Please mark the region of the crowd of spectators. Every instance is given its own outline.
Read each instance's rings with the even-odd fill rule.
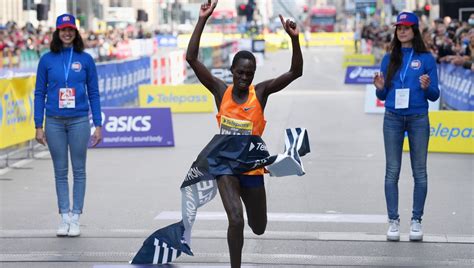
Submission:
[[[0,29],[0,58],[10,58],[14,57],[19,58],[23,55],[31,55],[38,60],[40,56],[48,51],[54,30],[54,28],[44,27],[41,25],[35,28],[32,24],[28,23],[23,27],[20,28],[16,23],[10,22],[4,27]],[[86,49],[94,50],[94,55],[97,61],[107,61],[121,58],[123,55],[122,48],[132,39],[152,37],[150,33],[144,33],[140,28],[130,25],[128,27],[122,28],[114,28],[110,27],[106,30],[101,32],[86,31],[80,27],[80,33],[85,45]],[[18,65],[18,60],[16,60],[13,65]]]
[[[466,23],[447,17],[428,23],[425,17],[421,19],[420,30],[426,45],[438,62],[448,62],[474,71],[474,13]],[[16,23],[10,22],[4,28],[0,28],[0,57],[4,58],[13,57],[21,58],[22,53],[38,58],[44,53],[48,51],[54,29],[41,26],[35,28],[30,22],[20,29]],[[107,61],[124,58],[128,54],[123,50],[127,49],[130,39],[144,38],[151,37],[151,33],[146,33],[140,28],[132,25],[123,28],[119,27],[111,28],[100,32],[86,31],[82,28],[80,32],[85,44],[86,48],[92,51],[97,61]],[[377,55],[381,58],[389,46],[394,33],[394,27],[387,25],[380,25],[373,22],[356,28],[354,36],[357,53],[368,53]]]
[[[467,69],[474,71],[474,14],[471,15],[468,21],[463,22],[447,17],[433,21],[435,22],[429,23],[422,19],[420,25],[420,29],[424,41],[427,48],[432,54],[438,62],[447,62],[455,65],[462,66]],[[387,25],[382,26],[378,26],[374,23],[369,23],[359,28],[359,32],[354,35],[359,36],[363,49],[358,48],[360,52],[373,54],[375,50],[379,49],[384,54],[393,38],[394,28]],[[357,41],[356,37],[356,47],[358,47]]]

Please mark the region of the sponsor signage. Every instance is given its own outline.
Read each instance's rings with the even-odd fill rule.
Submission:
[[[0,79],[0,149],[21,143],[32,139],[35,137],[33,105],[34,99],[34,91],[36,76],[29,77],[19,77],[11,79]]]
[[[139,103],[140,107],[170,107],[173,113],[205,112],[214,112],[214,99],[212,95],[205,87],[200,84],[186,84],[184,85],[178,85],[174,86],[168,85],[141,85],[139,88]]]
[[[439,84],[441,92],[441,98],[443,101],[443,105],[447,105],[452,109],[466,111],[474,111],[474,73],[470,70],[450,64],[438,64],[439,76]]]
[[[348,55],[344,55],[343,63],[343,67],[345,68],[349,66],[373,66],[375,63],[375,56],[371,54],[346,54]]]
[[[178,38],[172,35],[157,35],[156,38],[157,38],[158,46],[161,47],[177,47],[178,45]]]
[[[102,111],[103,128],[102,126],[103,141],[99,143],[96,147],[163,147],[174,146],[174,140],[170,108],[104,108]],[[95,131],[94,127],[91,127],[91,134]]]
[[[369,84],[373,83],[373,79],[374,77],[376,72],[379,72],[380,68],[379,66],[348,66],[346,70],[345,80],[345,84]]]
[[[429,112],[430,126],[430,138],[428,150],[430,152],[466,153],[470,154],[474,154],[474,145],[473,141],[474,135],[474,113],[470,112],[454,111],[438,111],[438,112]],[[408,138],[406,136],[404,143],[404,150],[407,151],[409,150]]]

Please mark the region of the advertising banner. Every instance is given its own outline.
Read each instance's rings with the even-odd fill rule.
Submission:
[[[452,111],[429,112],[430,126],[430,138],[428,150],[430,152],[464,153],[474,154],[474,145],[473,141],[474,135],[473,128],[474,130],[474,113],[470,112]],[[405,138],[404,145],[404,150],[409,151],[408,138]]]
[[[34,91],[36,76],[30,76],[32,77],[27,77],[8,79],[0,79],[0,149],[31,140],[35,137],[34,116],[33,108],[34,98]]]
[[[449,108],[462,111],[474,111],[474,74],[471,70],[445,63],[438,65],[439,75],[439,84],[441,92],[441,96],[443,104],[447,105]]]
[[[176,36],[170,35],[157,35],[156,38],[158,42],[158,47],[177,47],[178,45],[178,40]]]
[[[170,107],[173,113],[206,112],[214,112],[214,99],[212,95],[205,87],[200,84],[185,84],[187,85],[168,86],[146,85],[141,85],[139,88],[139,101],[140,107]]]
[[[309,46],[338,46],[353,45],[354,43],[353,32],[338,32],[340,33],[332,32],[319,32],[317,33],[311,33],[309,40]],[[299,38],[301,43],[305,43],[304,35],[300,34]],[[366,64],[364,65],[374,65],[372,64]]]
[[[345,80],[345,84],[372,84],[375,73],[380,71],[380,67],[378,66],[348,66],[346,70]]]
[[[343,62],[343,68],[345,68],[349,66],[373,66],[375,63],[375,56],[370,54],[346,54],[348,55],[344,55]]]
[[[96,147],[168,147],[174,146],[174,140],[171,113],[170,108],[103,108],[102,112],[103,128],[102,126],[103,141],[99,143]],[[91,135],[94,131],[94,128],[91,128]]]
[[[103,107],[115,107],[124,106],[128,103],[135,102],[138,98],[138,86],[141,84],[151,84],[151,61],[149,57],[144,57],[142,58],[133,60],[100,64],[97,65],[99,89],[101,97],[101,103]]]

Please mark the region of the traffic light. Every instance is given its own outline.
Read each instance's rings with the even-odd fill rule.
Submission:
[[[429,17],[431,8],[430,4],[426,4],[423,9],[423,14]]]
[[[248,0],[248,3],[246,9],[246,14],[247,22],[249,22],[253,20],[253,15],[255,8],[255,4],[254,0]]]
[[[240,4],[237,9],[238,9],[238,15],[240,16],[244,16],[246,15],[246,11],[247,5],[245,4]]]

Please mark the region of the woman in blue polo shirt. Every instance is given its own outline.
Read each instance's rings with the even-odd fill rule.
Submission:
[[[418,19],[415,14],[408,12],[402,12],[397,16],[396,32],[390,47],[390,53],[385,55],[381,64],[381,73],[374,76],[374,83],[377,97],[381,100],[385,100],[385,111],[383,129],[386,159],[385,193],[389,222],[389,228],[387,232],[387,240],[398,241],[400,237],[399,226],[400,222],[398,211],[398,183],[401,166],[402,151],[405,131],[408,135],[411,163],[414,179],[413,208],[412,213],[409,238],[413,241],[420,241],[423,237],[421,223],[427,191],[427,153],[430,131],[428,113],[428,100],[436,101],[439,96],[437,70],[435,60],[427,50],[422,40],[418,25]]]
[[[50,47],[51,51],[40,58],[36,77],[34,116],[36,131],[36,140],[40,143],[48,146],[53,162],[59,211],[61,219],[57,232],[57,236],[80,236],[79,216],[82,212],[86,185],[86,154],[91,133],[88,115],[90,106],[95,130],[92,136],[92,146],[96,145],[102,140],[101,129],[101,110],[96,66],[92,57],[84,51],[84,44],[76,27],[75,18],[69,14],[63,14],[57,18],[56,27]],[[74,181],[73,185],[72,210],[69,201],[68,170],[68,159],[70,153]],[[43,131],[43,120],[46,113],[46,117]]]

